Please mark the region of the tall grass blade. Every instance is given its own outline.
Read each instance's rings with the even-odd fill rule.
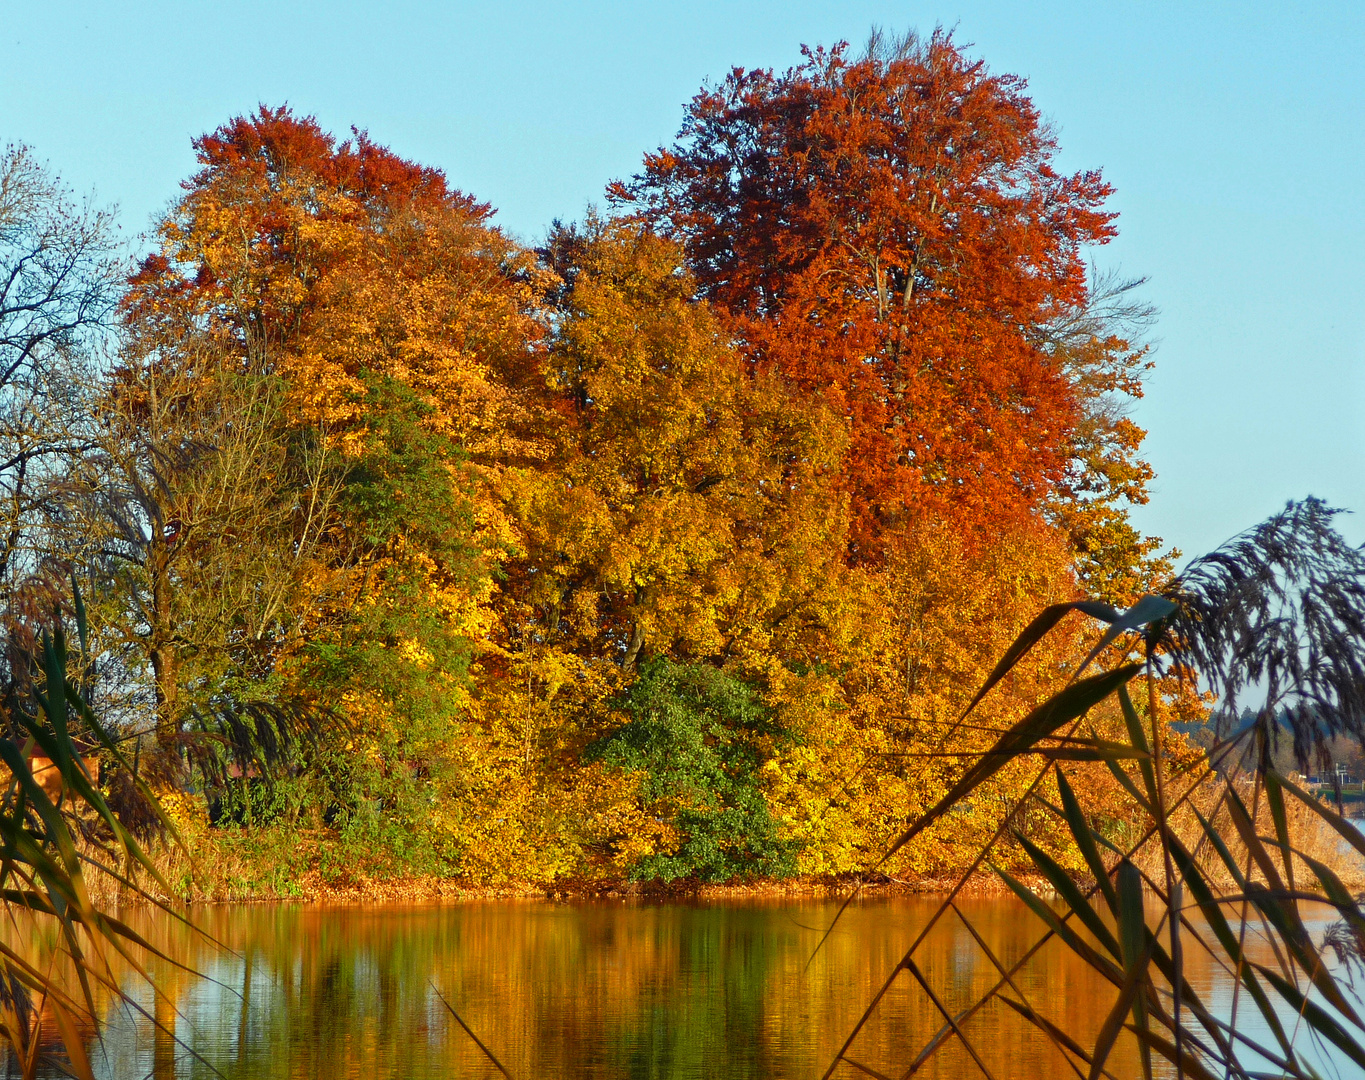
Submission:
[[[1331,903],[1335,906],[1340,914],[1358,934],[1365,934],[1365,915],[1359,902],[1349,891],[1330,867],[1300,851],[1291,848],[1315,875]]]
[[[1126,686],[1118,688],[1118,697],[1122,713],[1132,746],[1150,755],[1151,750],[1141,721]],[[1147,793],[1144,803],[1153,809],[1159,805],[1158,787],[1153,766],[1150,760],[1140,762],[1139,766]]]
[[[1122,958],[1128,982],[1145,979],[1147,963],[1149,956],[1141,875],[1131,862],[1125,858],[1117,867],[1115,891],[1117,895],[1116,914]],[[1135,992],[1131,1001],[1134,1022],[1139,1029],[1145,1030],[1148,1025],[1145,999],[1141,992]],[[1150,1050],[1145,1043],[1140,1045],[1144,1078],[1151,1080]]]
[[[432,990],[459,1025],[501,1075],[511,1080],[511,1075],[492,1052],[479,1038],[453,1007],[440,991],[433,985]]]
[[[1002,994],[996,998],[1018,1013],[1088,1065],[1092,1063],[1092,1055],[1064,1030],[1025,1004]],[[1078,1076],[1086,1076],[1081,1072],[1071,1063]],[[1106,1070],[1102,1070],[1102,1075],[1108,1077],[1113,1075]]]
[[[1154,816],[1154,808],[1145,795],[1136,786],[1133,781],[1118,765],[1117,761],[1107,760],[1105,763],[1110,773],[1119,784],[1133,799],[1141,811],[1149,817]]]
[[[1324,821],[1361,855],[1365,857],[1365,835],[1327,805],[1305,792],[1278,773],[1274,773],[1276,779],[1282,790],[1287,791]]]
[[[1263,777],[1267,799],[1276,833],[1276,840],[1280,850],[1282,864],[1290,891],[1295,888],[1289,833],[1283,790],[1273,772],[1267,771]]]
[[[1110,625],[1096,645],[1077,669],[1077,674],[1083,673],[1098,656],[1123,633],[1136,630],[1170,616],[1178,610],[1176,606],[1169,598],[1153,595],[1145,595],[1126,611],[1109,620]]]
[[[1234,788],[1229,787],[1227,802],[1230,818],[1250,856],[1272,890],[1285,891],[1285,885],[1278,870],[1257,833],[1250,812],[1246,807],[1244,802]]]
[[[1047,927],[1090,966],[1116,986],[1121,987],[1124,982],[1124,974],[1121,968],[1098,952],[1086,942],[1069,926],[1035,893],[1002,868],[992,864],[992,869]]]
[[[1080,611],[1102,621],[1111,623],[1120,617],[1118,612],[1108,605],[1093,601],[1073,601],[1050,605],[1034,618],[1009,647],[964,711],[960,719],[965,719],[996,684],[1008,674],[1010,670],[1070,612]]]
[[[1124,1030],[1126,1018],[1133,1009],[1135,1000],[1144,990],[1145,972],[1134,971],[1127,974],[1120,985],[1118,998],[1097,1035],[1091,1058],[1088,1080],[1098,1080],[1102,1073],[1119,1035]],[[1150,1075],[1149,1062],[1144,1062],[1145,1075]]]
[[[1286,1001],[1321,1035],[1332,1043],[1358,1065],[1365,1069],[1365,1048],[1335,1019],[1309,997],[1305,995],[1290,981],[1263,965],[1257,964],[1257,968]]]
[[[1140,664],[1129,664],[1109,672],[1075,682],[1031,712],[1014,726],[975,764],[968,769],[964,775],[937,804],[918,818],[887,850],[879,863],[883,863],[1009,762],[1066,724],[1079,718],[1142,670]]]
[[[953,1030],[962,1045],[988,1080],[993,1080],[993,1075],[971,1041],[960,1027],[958,1019],[948,1010],[914,961],[911,959],[906,961],[906,968],[919,984],[931,1001]]]
[[[1119,942],[1083,895],[1073,879],[1056,861],[1021,832],[1015,831],[1015,837],[1053,889],[1102,946],[1108,950],[1116,959],[1123,959]]]
[[[1178,841],[1172,845],[1172,855],[1199,908],[1234,967],[1241,970],[1241,980],[1285,1054],[1292,1060],[1294,1056],[1291,1043],[1269,998],[1257,979],[1253,969],[1246,962],[1237,936],[1232,930],[1213,892],[1190,852]]]
[[[1365,855],[1365,835],[1272,767],[1265,752],[1271,724],[1289,723],[1298,762],[1305,769],[1305,747],[1326,753],[1327,740],[1342,734],[1365,746],[1365,548],[1355,549],[1330,527],[1333,510],[1310,498],[1195,563],[1160,595],[1145,596],[1125,612],[1083,602],[1048,606],[1013,641],[950,731],[966,725],[969,714],[1070,611],[1080,611],[1109,624],[1058,692],[971,760],[945,796],[908,825],[885,854],[887,859],[993,778],[1005,763],[1028,754],[1048,764],[1023,794],[1008,796],[1005,820],[978,849],[971,868],[990,867],[1048,930],[1006,971],[964,917],[964,921],[1002,976],[917,1052],[909,1071],[923,1067],[961,1025],[995,996],[1048,1037],[1074,1070],[1084,1062],[1092,1078],[1102,1075],[1122,1030],[1134,1032],[1146,1077],[1153,1075],[1153,1051],[1191,1080],[1248,1080],[1272,1075],[1317,1080],[1318,1071],[1293,1049],[1298,1033],[1331,1048],[1332,1064],[1365,1068],[1365,1025],[1346,989],[1354,963],[1365,970],[1365,910],[1330,857],[1313,857],[1295,837],[1298,822],[1287,812],[1286,792],[1326,823],[1357,857]],[[1091,1051],[1031,1006],[1013,978],[1053,935],[1120,992]],[[1214,720],[1237,719],[1240,692],[1256,687],[1267,694],[1255,725],[1207,749],[1200,776],[1186,771],[1175,732],[1161,723],[1164,674],[1219,694]],[[1115,797],[1148,822],[1126,853],[1100,834],[1072,779],[1057,767],[1063,761],[1103,762],[1115,782],[1095,811],[1113,818]],[[1060,738],[1060,727],[1111,696],[1117,700],[1127,740]],[[1092,890],[1076,883],[1051,839],[1022,810],[1041,803],[1065,823],[1076,852],[1096,882]],[[1000,866],[995,849],[1009,833],[1061,902],[1045,901]],[[1189,955],[1210,961],[1218,995],[1223,974],[1232,981],[1232,1009],[1207,1007],[1192,983]],[[1089,667],[1127,635],[1138,634],[1144,661],[1086,678]],[[901,970],[912,970],[933,1000],[936,995],[911,958],[926,928],[877,994],[825,1076],[831,1073]],[[1247,734],[1255,734],[1261,753],[1252,765],[1256,795],[1250,807],[1239,790],[1235,760],[1245,753]],[[1341,916],[1319,946],[1299,910],[1307,902],[1329,905]],[[1257,1008],[1242,1021],[1270,1029],[1272,1050],[1238,1028],[1237,1000],[1244,989]],[[1140,716],[1127,684],[1145,668],[1149,710]],[[1161,927],[1147,928],[1144,895],[1148,887],[1162,903]],[[1035,788],[1050,769],[1057,778],[1060,808],[1052,806]],[[1097,892],[1116,918],[1113,930],[1101,916]],[[1192,917],[1181,898],[1187,887],[1202,919]],[[1330,947],[1345,970],[1333,971],[1324,960]],[[1292,1034],[1284,1017],[1290,1010],[1300,1018]],[[1255,1054],[1252,1070],[1238,1056]],[[1169,926],[1169,954],[1160,934]],[[1272,825],[1257,829],[1262,812]]]
[[[83,1041],[70,1013],[58,999],[51,1002],[53,1015],[62,1039],[63,1046],[69,1059],[71,1074],[79,1080],[94,1080],[92,1068]]]
[[[1187,1050],[1183,1050],[1178,1053],[1174,1044],[1150,1029],[1140,1030],[1129,1027],[1142,1042],[1154,1049],[1174,1065],[1176,1065],[1195,1080],[1223,1080],[1213,1073],[1194,1055]]]
[[[1103,861],[1084,813],[1067,778],[1060,768],[1055,773],[1064,814],[1074,840],[1099,888],[1105,897],[1111,912],[1116,914],[1118,903],[1115,888],[1109,877],[1109,873]]]
[[[1295,899],[1319,899],[1311,894],[1293,894],[1270,890],[1255,883],[1249,883],[1247,893],[1255,907],[1265,915],[1296,962],[1312,983],[1330,1004],[1359,1027],[1365,1028],[1357,1014],[1328,971],[1324,961],[1301,922],[1293,905]]]

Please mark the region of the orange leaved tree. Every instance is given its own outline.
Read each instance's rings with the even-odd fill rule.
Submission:
[[[1017,77],[994,75],[941,32],[927,39],[879,40],[857,59],[844,46],[806,51],[806,62],[782,74],[735,69],[724,83],[693,98],[677,143],[646,157],[644,173],[612,188],[612,198],[683,243],[704,294],[728,314],[751,359],[824,396],[853,428],[846,481],[854,504],[853,552],[859,558],[879,559],[886,527],[926,511],[946,512],[963,521],[998,521],[1033,509],[1064,479],[1082,406],[1081,388],[1049,346],[1048,326],[1088,302],[1083,249],[1113,236],[1112,214],[1103,210],[1110,188],[1096,171],[1065,175],[1055,169],[1056,142]]]

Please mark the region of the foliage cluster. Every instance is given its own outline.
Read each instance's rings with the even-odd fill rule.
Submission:
[[[886,846],[911,808],[933,804],[998,725],[1046,690],[1087,645],[1084,628],[1059,631],[1018,666],[972,727],[953,727],[968,694],[1037,603],[1091,594],[1130,603],[1170,569],[1123,516],[1151,475],[1122,402],[1141,391],[1143,310],[1127,282],[1091,282],[1082,256],[1115,232],[1100,175],[1056,171],[1057,144],[1016,78],[992,74],[943,34],[812,52],[791,72],[739,72],[691,102],[678,141],[608,193],[609,207],[526,248],[492,224],[492,209],[359,132],[342,141],[286,108],[260,108],[195,141],[199,164],[122,286],[110,278],[100,217],[62,209],[74,261],[49,281],[52,333],[0,307],[5,332],[30,336],[4,387],[8,437],[43,465],[0,470],[14,494],[4,592],[12,694],[25,684],[22,648],[58,575],[77,574],[89,600],[95,695],[155,790],[202,794],[206,845],[259,829],[325,839],[338,861],[492,882],[848,874]],[[1011,765],[959,817],[955,844],[910,842],[896,855],[895,873],[950,874],[971,841],[992,829],[1025,775]],[[38,220],[20,199],[0,216],[5,244],[46,244]],[[150,820],[130,779],[111,766],[108,789],[129,820]],[[37,177],[21,153],[8,173]]]
[[[859,870],[958,882],[931,923],[954,913],[1002,976],[965,1012],[948,1013],[909,948],[885,985],[911,975],[946,1021],[909,1071],[954,1037],[975,1056],[963,1025],[998,998],[1094,1078],[1125,1031],[1181,1074],[1252,1076],[1247,1059],[1270,1060],[1284,1075],[1318,1075],[1281,1021],[1288,1014],[1361,1066],[1364,1025],[1337,976],[1365,957],[1365,917],[1343,880],[1291,826],[1286,794],[1362,854],[1360,835],[1274,767],[1282,726],[1300,766],[1365,733],[1365,560],[1330,528],[1331,511],[1310,499],[1171,579],[1169,561],[1125,519],[1152,475],[1124,409],[1148,365],[1135,283],[1088,276],[1082,256],[1115,234],[1102,176],[1056,170],[1057,143],[1016,77],[998,76],[939,33],[810,52],[790,72],[740,71],[692,100],[677,141],[608,191],[609,206],[527,248],[493,225],[492,210],[358,132],[341,142],[285,107],[236,118],[194,144],[200,163],[134,267],[117,273],[108,216],[73,202],[24,149],[0,154],[0,680],[9,781],[0,808],[6,906],[56,926],[91,1013],[91,957],[140,945],[89,898],[86,868],[133,890],[140,867],[163,896],[195,889],[192,858],[174,881],[160,874],[136,834],[176,834],[252,887],[287,895],[301,878],[431,874],[486,885],[855,875]],[[1117,989],[1116,1003],[1091,1049],[1047,1019],[1004,966],[953,903],[980,867],[993,868],[1047,928]],[[44,993],[79,1073],[81,1000],[0,946],[0,1032],[34,1073]],[[1267,706],[1234,733],[1211,728],[1195,751],[1170,726],[1202,714],[1201,689],[1213,686],[1229,719],[1252,684],[1268,688]],[[1201,1000],[1184,967],[1187,945],[1212,958],[1235,986],[1230,1022]],[[1243,990],[1273,1038],[1254,1045],[1236,1025]],[[1299,907],[1323,902],[1342,919],[1315,943]],[[81,627],[79,655],[43,632],[54,611]],[[1269,927],[1275,963],[1246,945],[1252,915]],[[880,1076],[848,1055],[880,993],[833,1063]],[[1025,885],[1022,869],[1048,882],[1062,911]]]
[[[613,770],[641,776],[637,797],[680,835],[675,851],[642,857],[632,870],[636,877],[671,881],[683,876],[718,882],[749,875],[779,878],[793,873],[792,842],[780,840],[760,779],[760,768],[786,733],[774,727],[769,712],[744,683],[707,665],[679,665],[660,657],[644,669],[623,700],[631,720],[587,751]]]

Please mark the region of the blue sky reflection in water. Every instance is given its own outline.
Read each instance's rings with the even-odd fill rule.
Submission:
[[[136,926],[210,978],[161,969],[157,978],[175,1001],[178,1034],[224,1076],[246,1080],[368,1076],[397,1078],[492,1077],[496,1074],[446,1013],[431,988],[438,986],[516,1077],[657,1078],[817,1077],[936,902],[936,898],[872,898],[854,905],[808,972],[805,960],[837,905],[824,899],[693,904],[507,902],[397,908],[260,905],[200,909],[200,922],[236,953],[228,956],[138,912]],[[1112,999],[1112,988],[1055,942],[1031,961],[1017,985],[1051,1017],[1085,1042],[1093,1038]],[[96,1063],[103,1077],[206,1077],[214,1074],[137,1019],[115,1015]],[[896,1074],[940,1024],[926,998],[906,982],[888,998],[853,1056]],[[969,1024],[997,1077],[1069,1075],[1051,1047],[1011,1011],[994,1005]],[[994,982],[992,968],[960,924],[943,923],[916,955],[918,962],[954,1012]],[[1042,925],[1014,899],[997,897],[963,901],[963,908],[1001,959],[1014,961],[1038,938]],[[960,1047],[951,1044],[922,1075],[945,1078],[975,1074]],[[1207,965],[1191,959],[1194,986],[1224,1010],[1230,1002]],[[1138,1073],[1135,1049],[1123,1044],[1112,1068],[1119,1077]],[[1359,1075],[1334,1062],[1323,1075]],[[157,1005],[145,994],[140,1003],[151,1013]]]
[[[444,168],[455,183],[499,208],[501,224],[534,242],[553,217],[577,218],[610,180],[637,170],[642,154],[674,136],[685,100],[734,65],[784,67],[798,60],[800,42],[862,41],[873,23],[896,29],[952,26],[995,70],[1026,75],[1037,104],[1058,127],[1066,169],[1101,167],[1116,186],[1121,238],[1096,256],[1101,265],[1151,277],[1146,296],[1160,308],[1158,368],[1134,417],[1151,431],[1147,450],[1159,474],[1152,503],[1137,514],[1140,525],[1195,555],[1308,493],[1365,513],[1365,128],[1355,120],[1365,109],[1359,57],[1365,42],[1365,5],[1340,0],[1311,5],[1006,3],[975,0],[718,3],[587,4],[269,3],[112,5],[57,0],[10,6],[0,33],[0,136],[28,141],[76,186],[122,204],[127,232],[139,232],[194,167],[189,139],[262,102],[288,102],[338,133],[358,124],[401,154]],[[1365,517],[1345,522],[1346,535],[1365,540]]]

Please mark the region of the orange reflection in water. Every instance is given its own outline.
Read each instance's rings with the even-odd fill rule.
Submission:
[[[550,903],[506,901],[423,907],[332,907],[269,905],[200,908],[192,917],[223,949],[144,909],[126,916],[136,929],[197,974],[154,963],[160,995],[127,981],[133,999],[175,1031],[180,1046],[128,1008],[109,1006],[102,1042],[91,1047],[97,1073],[107,1076],[287,1078],[499,1076],[441,1004],[438,989],[515,1077],[664,1078],[818,1077],[938,902],[934,897],[864,899],[850,907],[819,954],[810,955],[838,905],[828,900],[650,904],[635,902]],[[1092,1039],[1113,999],[1113,989],[1054,942],[1036,956],[1018,979],[1019,990],[1083,1043]],[[896,1076],[943,1021],[923,991],[903,974],[850,1055]],[[1072,1076],[1057,1051],[1012,1011],[996,1003],[974,1017],[966,1029],[996,1077]],[[948,1009],[956,1011],[996,981],[996,971],[962,925],[949,918],[919,948],[915,958]],[[992,950],[1006,964],[1020,957],[1042,932],[1040,922],[1013,899],[993,898],[960,902]],[[952,1039],[918,1075],[938,1078],[980,1075],[958,1042]],[[1118,1077],[1138,1073],[1136,1053],[1126,1044],[1110,1067]]]

